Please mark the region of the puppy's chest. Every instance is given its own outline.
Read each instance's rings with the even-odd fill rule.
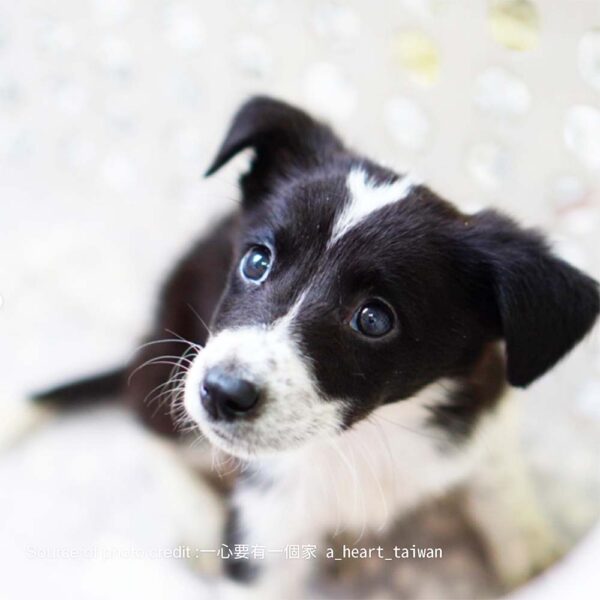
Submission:
[[[260,462],[255,481],[249,480],[240,487],[237,500],[248,529],[257,529],[256,524],[261,522],[260,514],[266,511],[271,515],[270,523],[277,522],[276,515],[291,527],[297,521],[298,530],[308,527],[313,530],[352,530],[383,529],[403,513],[427,498],[445,491],[464,476],[473,462],[473,444],[467,443],[455,446],[442,430],[431,425],[431,414],[427,407],[427,397],[382,407],[367,420],[334,439],[316,444],[298,453]]]

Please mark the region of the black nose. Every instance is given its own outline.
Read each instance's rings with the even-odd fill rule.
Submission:
[[[201,401],[203,406],[212,418],[230,420],[246,414],[257,404],[259,394],[256,386],[247,381],[229,374],[218,368],[212,368],[206,374],[201,391]]]

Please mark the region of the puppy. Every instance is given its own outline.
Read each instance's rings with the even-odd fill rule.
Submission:
[[[530,497],[510,434],[496,432],[510,405],[505,393],[507,385],[524,388],[549,370],[579,342],[591,328],[600,309],[597,282],[552,255],[542,236],[491,210],[465,215],[411,176],[390,171],[346,147],[330,128],[294,107],[267,97],[255,97],[240,107],[207,174],[212,175],[245,148],[255,151],[250,167],[241,178],[241,206],[183,258],[164,286],[153,333],[127,370],[130,374],[149,362],[178,362],[178,375],[173,380],[170,364],[139,372],[126,390],[128,402],[155,431],[176,436],[179,421],[191,422],[213,445],[248,464],[232,492],[228,543],[265,546],[267,554],[262,561],[228,561],[231,575],[262,595],[301,593],[308,561],[289,562],[283,575],[278,551],[291,544],[317,544],[331,531],[381,530],[407,511],[465,481],[484,481],[472,498],[484,498],[482,514],[491,513],[490,541],[504,580],[516,582],[549,561],[551,544]],[[121,371],[44,395],[72,399],[107,392],[126,379]],[[167,391],[173,386],[171,409],[148,404],[154,391]],[[176,337],[161,342],[169,331]]]

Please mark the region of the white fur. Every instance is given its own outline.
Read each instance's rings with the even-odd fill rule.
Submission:
[[[312,439],[336,434],[341,425],[341,412],[343,405],[342,401],[324,400],[320,395],[306,360],[302,355],[290,327],[302,297],[287,315],[269,326],[252,326],[225,330],[210,339],[205,348],[197,354],[187,374],[184,401],[187,412],[197,422],[204,433],[213,443],[228,452],[243,458],[295,448]],[[257,419],[228,423],[211,423],[200,403],[201,384],[208,369],[218,365],[257,385],[263,395],[262,413]]]
[[[265,560],[260,562],[261,576],[250,588],[223,583],[221,598],[273,598],[301,596],[312,562],[307,560],[282,561],[288,545],[315,544],[322,549],[326,534],[346,531],[355,534],[354,546],[359,546],[364,533],[382,531],[412,509],[463,482],[468,482],[474,504],[483,497],[488,510],[479,510],[478,522],[495,565],[504,582],[513,584],[530,576],[531,570],[550,563],[557,556],[557,545],[544,521],[522,470],[514,459],[517,444],[510,434],[514,427],[509,399],[503,399],[497,410],[483,415],[470,438],[456,445],[442,427],[431,427],[431,408],[446,400],[453,381],[445,379],[429,386],[413,398],[383,406],[349,430],[340,432],[342,403],[318,397],[311,375],[289,329],[301,300],[288,315],[270,327],[229,330],[216,335],[193,363],[186,391],[186,406],[210,439],[230,453],[253,458],[252,471],[237,484],[232,502],[237,509],[240,542],[266,548]],[[233,358],[246,374],[267,385],[270,394],[278,393],[268,411],[249,429],[236,431],[235,443],[226,443],[214,433],[203,416],[198,397],[199,382],[207,366]],[[505,494],[506,486],[517,493]],[[293,430],[300,436],[289,437]]]
[[[378,409],[371,418],[331,440],[315,442],[295,452],[259,460],[256,466],[259,478],[272,479],[272,484],[252,485],[252,480],[237,487],[234,503],[238,510],[242,536],[246,543],[261,545],[276,551],[292,544],[316,544],[323,550],[324,534],[348,530],[356,535],[352,545],[359,547],[365,531],[381,531],[412,509],[463,482],[468,483],[468,497],[480,500],[483,492],[486,510],[479,510],[475,521],[480,528],[495,566],[504,582],[513,585],[530,577],[533,571],[552,562],[559,551],[557,543],[543,517],[519,460],[514,457],[519,452],[515,432],[513,398],[504,398],[497,409],[482,417],[470,440],[455,446],[441,429],[429,427],[429,408],[447,396],[447,381],[426,388],[414,398]],[[252,589],[246,588],[247,598],[300,597],[311,561],[290,561],[280,564],[281,553],[266,554],[268,564],[263,564],[264,574]]]
[[[379,185],[372,181],[363,169],[352,169],[347,178],[347,185],[350,197],[334,224],[330,241],[330,246],[362,221],[371,213],[380,209],[389,204],[405,199],[417,183],[411,177],[407,175],[389,184]]]
[[[272,486],[241,486],[236,501],[245,516],[244,527],[252,532],[251,539],[260,539],[268,545],[279,542],[281,536],[287,537],[291,531],[305,529],[310,522],[309,538],[315,528],[354,531],[359,536],[366,530],[381,530],[390,524],[399,514],[419,504],[423,498],[436,495],[444,491],[466,474],[473,460],[475,446],[469,444],[455,449],[442,431],[428,426],[432,414],[427,408],[441,401],[446,395],[447,383],[431,385],[414,398],[378,408],[371,416],[344,433],[328,439],[315,441],[295,451],[261,459],[256,464],[261,475],[274,482]],[[272,525],[282,522],[280,518],[288,524],[284,533]]]
[[[301,591],[312,561],[298,560],[279,564],[288,545],[321,544],[327,533],[343,531],[355,532],[357,546],[365,531],[380,531],[393,524],[396,519],[428,499],[439,496],[475,472],[492,445],[504,451],[509,436],[493,434],[502,421],[492,410],[481,418],[472,437],[455,445],[442,427],[431,427],[431,408],[447,400],[452,381],[444,380],[430,385],[413,398],[381,407],[347,431],[341,431],[344,401],[321,397],[306,357],[303,356],[293,332],[293,322],[303,301],[302,295],[286,316],[269,325],[227,329],[212,337],[195,358],[186,378],[185,407],[210,441],[230,454],[253,460],[252,473],[236,485],[232,504],[237,508],[240,542],[266,548],[265,561],[260,565],[262,574],[251,588],[223,584],[221,598],[292,598]],[[520,479],[518,504],[505,503],[491,515],[490,552],[504,580],[515,581],[527,577],[531,565],[548,564],[551,545],[530,493]],[[200,389],[206,370],[218,364],[255,383],[266,393],[262,414],[255,419],[213,424],[200,405]],[[485,472],[494,475],[499,461],[495,458]],[[510,541],[510,555],[519,558],[515,561],[504,559]],[[505,477],[514,479],[510,463]],[[517,511],[525,511],[521,518],[513,518]],[[503,497],[500,490],[492,496]],[[522,543],[533,538],[535,543]]]
[[[266,554],[267,564],[260,564],[265,573],[252,591],[260,598],[295,597],[307,575],[311,561],[288,561],[279,565],[282,557],[279,551],[289,545],[316,544],[322,553],[325,534],[344,531],[355,535],[353,545],[360,547],[360,541],[366,532],[381,531],[392,525],[398,517],[430,498],[440,495],[467,477],[480,457],[487,428],[494,425],[494,419],[484,420],[472,443],[454,447],[443,431],[429,426],[430,412],[428,408],[446,398],[449,381],[430,385],[414,398],[378,408],[369,419],[359,422],[354,428],[327,440],[318,440],[295,451],[261,459],[254,463],[255,474],[261,479],[254,485],[252,479],[238,484],[233,501],[238,514],[241,539],[250,544],[261,545],[274,552]]]

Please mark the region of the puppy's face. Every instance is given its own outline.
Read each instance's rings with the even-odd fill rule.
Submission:
[[[467,217],[406,176],[400,176],[347,152],[329,130],[293,108],[263,98],[249,102],[238,114],[212,170],[216,170],[242,147],[253,146],[257,152],[253,166],[241,182],[244,195],[235,262],[206,347],[198,353],[186,377],[185,408],[211,440],[228,452],[247,457],[291,449],[348,428],[384,403],[407,401],[421,388],[444,377],[466,378],[488,341],[506,338],[509,381],[524,386],[554,364],[588,329],[599,307],[595,285],[588,278],[549,255],[540,240],[493,213]],[[588,309],[585,318],[577,318],[559,301],[562,290],[542,280],[550,275],[565,277],[579,290]],[[535,337],[558,310],[565,325],[554,338],[530,342],[518,329],[529,327]],[[531,313],[531,280],[541,280],[545,287],[532,293],[552,293],[553,299],[540,309],[542,316]],[[533,355],[541,343],[546,346],[542,359]],[[510,282],[500,271],[514,270]]]

